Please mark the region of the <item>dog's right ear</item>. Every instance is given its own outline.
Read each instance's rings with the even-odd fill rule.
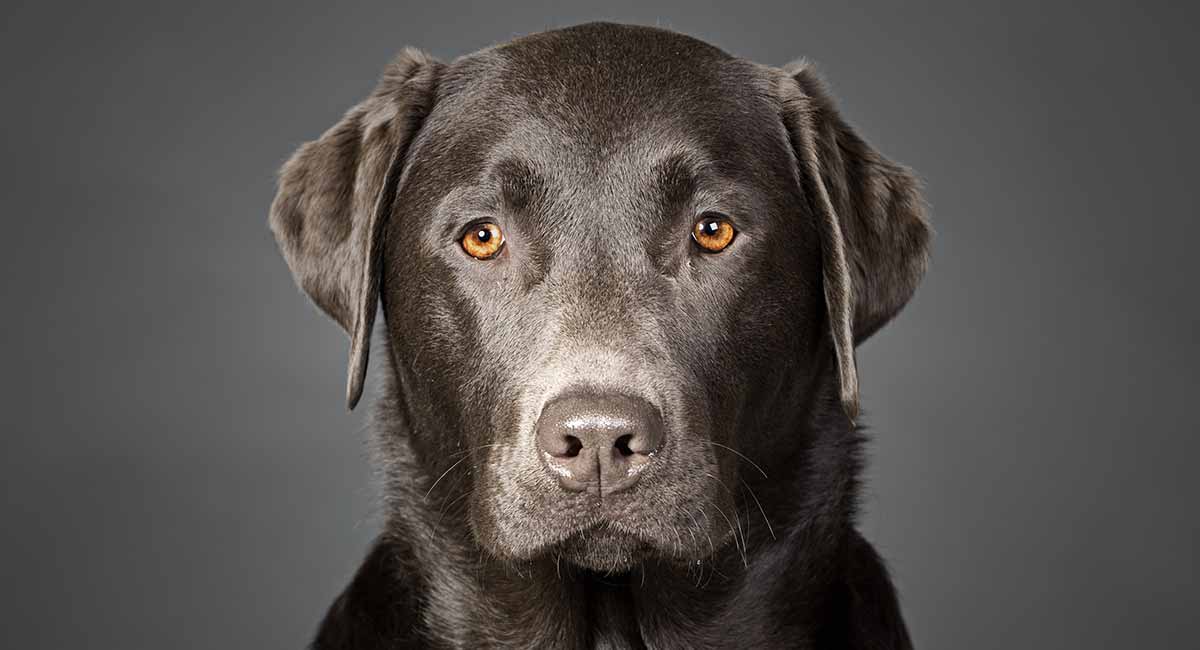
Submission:
[[[361,396],[378,298],[383,226],[390,214],[410,142],[433,106],[441,64],[416,49],[406,49],[387,66],[380,82],[368,98],[354,107],[319,139],[302,145],[282,168],[277,194],[270,209],[270,226],[298,284],[320,308],[340,324],[351,336],[347,400],[352,410]]]

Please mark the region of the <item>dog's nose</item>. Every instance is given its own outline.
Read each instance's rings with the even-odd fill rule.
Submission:
[[[611,494],[628,488],[637,482],[643,469],[651,462],[663,439],[663,424],[659,410],[645,400],[618,394],[578,394],[558,397],[546,404],[536,426],[537,444],[543,458],[565,488],[576,491],[595,489],[602,494]]]

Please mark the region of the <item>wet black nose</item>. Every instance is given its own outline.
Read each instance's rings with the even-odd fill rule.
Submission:
[[[663,425],[659,410],[645,400],[618,394],[568,394],[554,399],[546,404],[537,424],[536,435],[539,450],[549,469],[554,473],[565,488],[577,491],[596,490],[603,494],[611,494],[626,489],[636,483],[642,471],[653,459],[663,440]]]

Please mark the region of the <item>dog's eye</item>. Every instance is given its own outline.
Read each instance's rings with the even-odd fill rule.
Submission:
[[[494,257],[501,249],[504,243],[504,238],[501,230],[496,224],[488,222],[474,225],[465,233],[461,240],[461,245],[465,252],[477,259],[484,260]]]
[[[694,226],[692,236],[695,242],[704,250],[711,253],[717,253],[722,251],[730,245],[735,238],[736,232],[733,226],[724,215],[712,212],[703,214]]]

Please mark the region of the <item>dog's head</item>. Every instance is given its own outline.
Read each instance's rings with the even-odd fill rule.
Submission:
[[[709,555],[732,536],[733,494],[802,457],[805,438],[794,433],[826,383],[831,385],[849,419],[858,411],[854,347],[895,315],[910,297],[923,271],[928,232],[913,176],[874,151],[842,121],[812,70],[804,63],[780,70],[743,61],[694,39],[655,29],[592,24],[524,38],[445,64],[408,50],[389,66],[376,90],[319,139],[304,145],[284,167],[270,225],[300,285],[352,338],[348,393],[351,407],[360,397],[376,303],[381,302],[410,446],[432,489],[464,500],[472,533],[497,558],[522,559],[553,553],[591,569],[620,570],[647,556],[692,560]],[[440,480],[456,468],[467,477]]]

